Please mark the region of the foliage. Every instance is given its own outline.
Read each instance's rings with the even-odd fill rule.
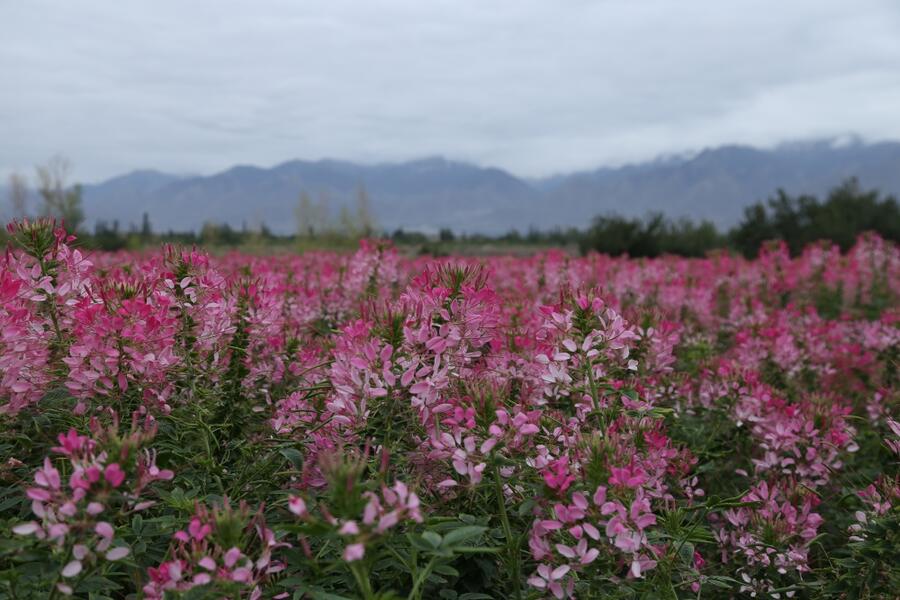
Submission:
[[[804,195],[793,197],[781,190],[765,204],[758,203],[746,208],[742,222],[730,232],[730,236],[736,249],[749,257],[755,256],[766,241],[776,239],[785,241],[793,255],[799,254],[807,245],[822,240],[829,240],[845,251],[853,245],[858,235],[867,231],[875,232],[883,238],[896,242],[900,241],[900,206],[893,197],[882,198],[877,190],[863,191],[856,179],[850,179],[832,190],[824,201],[820,203],[814,196]]]
[[[70,169],[70,164],[66,159],[57,155],[45,164],[37,167],[36,172],[38,191],[43,203],[41,210],[42,216],[60,219],[72,232],[77,231],[84,219],[84,212],[82,206],[82,190],[79,184],[70,186],[67,181]]]
[[[661,213],[655,213],[644,219],[627,219],[622,217],[610,216],[597,217],[591,226],[581,237],[579,244],[583,253],[589,250],[612,255],[627,254],[634,257],[655,257],[665,254],[672,254],[691,257],[702,257],[711,250],[725,246],[725,240],[711,222],[703,221],[698,224],[686,219],[675,221],[668,220]]]

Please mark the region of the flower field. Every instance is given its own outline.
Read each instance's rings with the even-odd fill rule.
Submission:
[[[393,598],[461,600],[527,598],[896,598],[900,595],[900,301],[900,248],[868,235],[846,254],[820,243],[794,258],[774,243],[752,262],[724,254],[705,259],[573,257],[555,251],[528,257],[446,258],[404,257],[384,242],[363,242],[355,254],[211,255],[192,249],[163,248],[151,253],[87,253],[51,221],[13,223],[0,269],[0,598]]]

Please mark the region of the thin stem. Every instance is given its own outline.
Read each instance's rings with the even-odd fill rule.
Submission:
[[[56,353],[61,353],[63,345],[63,337],[59,323],[57,313],[57,309],[56,296],[47,294],[45,306],[52,323],[55,334],[54,355],[56,359]],[[39,265],[43,276],[49,276],[53,277],[55,285],[55,278],[50,272],[44,257],[39,257]]]
[[[593,406],[594,411],[599,409],[598,391],[596,381],[593,374],[593,363],[587,356],[583,350],[581,351],[582,359],[587,367],[587,373],[590,387]]]
[[[509,555],[509,559],[512,569],[513,584],[514,596],[517,600],[521,598],[521,569],[519,553],[519,541],[513,539],[513,534],[505,504],[502,484],[500,476],[499,469],[494,467],[495,492],[497,497],[499,512]]]
[[[431,573],[432,570],[436,561],[436,557],[433,557],[426,566],[426,568],[415,578],[413,587],[407,597],[407,600],[417,599],[422,598],[419,589],[420,587]]]
[[[362,594],[364,599],[367,600],[374,598],[370,580],[367,573],[361,571],[362,567],[361,561],[355,561],[350,563],[350,570],[359,589]]]
[[[58,595],[58,591],[57,587],[61,580],[62,570],[69,561],[72,555],[72,548],[67,548],[65,559],[62,562],[63,566],[57,571],[53,580],[51,584],[50,595],[48,596],[48,600],[54,600]]]

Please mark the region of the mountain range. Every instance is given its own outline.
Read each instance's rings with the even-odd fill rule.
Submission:
[[[768,198],[780,187],[789,192],[822,195],[848,177],[858,177],[864,187],[900,195],[900,142],[822,141],[785,144],[769,150],[731,145],[614,168],[604,168],[537,179],[521,178],[505,171],[437,157],[398,163],[367,165],[335,160],[306,161],[294,160],[269,168],[239,166],[208,176],[179,176],[144,169],[83,187],[88,228],[98,221],[117,222],[123,229],[140,222],[145,211],[156,231],[199,229],[206,222],[227,223],[237,228],[265,223],[275,233],[290,233],[296,230],[295,209],[302,191],[314,200],[326,197],[334,214],[341,205],[353,206],[361,185],[366,190],[379,226],[388,232],[398,228],[431,232],[443,227],[466,232],[499,233],[514,229],[584,226],[596,215],[612,213],[638,217],[658,210],[670,216],[707,219],[725,228],[738,222],[746,205]]]

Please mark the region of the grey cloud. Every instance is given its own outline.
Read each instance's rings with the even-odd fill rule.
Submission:
[[[537,175],[641,159],[720,143],[741,142],[765,146],[792,139],[858,133],[869,139],[900,138],[900,9],[894,0],[742,1],[689,0],[599,1],[380,1],[130,2],[34,0],[0,5],[0,171],[25,168],[59,151],[71,157],[81,178],[89,181],[143,166],[175,171],[209,172],[238,163],[272,164],[292,158],[334,157],[365,161],[394,160],[436,154],[500,166],[522,175]]]

